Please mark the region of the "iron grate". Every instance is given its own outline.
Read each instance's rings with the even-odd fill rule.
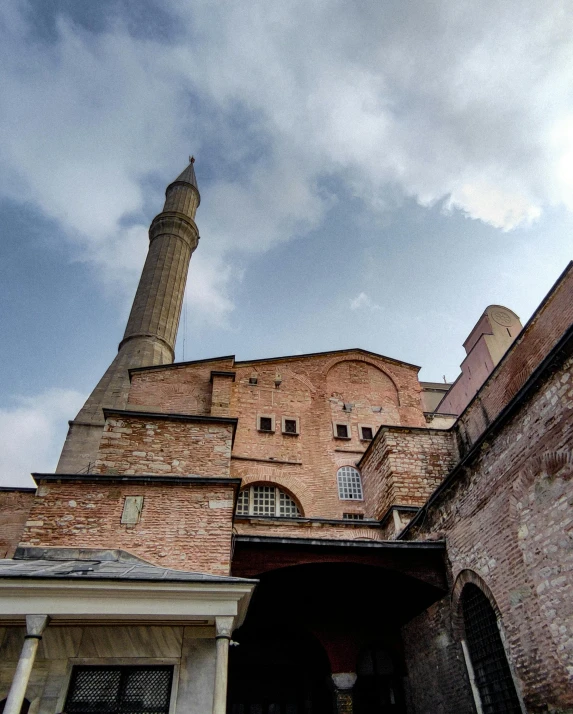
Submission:
[[[484,714],[521,714],[521,709],[499,630],[495,613],[488,599],[478,587],[468,583],[464,588],[461,596],[466,639]]]
[[[173,666],[146,666],[142,667],[124,666],[74,666],[65,708],[66,714],[168,714],[173,673]]]

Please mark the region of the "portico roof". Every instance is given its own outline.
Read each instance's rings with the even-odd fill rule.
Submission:
[[[15,559],[0,561],[0,621],[35,614],[46,614],[55,622],[105,622],[109,620],[143,622],[166,621],[191,623],[200,621],[211,626],[217,617],[232,617],[237,628],[243,621],[256,580],[177,570],[153,565],[124,552],[111,550],[51,548],[23,548],[17,550]],[[45,555],[40,558],[30,557],[36,550]]]

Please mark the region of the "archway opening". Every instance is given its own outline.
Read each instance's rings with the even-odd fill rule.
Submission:
[[[479,587],[472,583],[464,585],[461,595],[461,603],[465,633],[465,637],[477,688],[479,692],[483,714],[521,714],[522,711],[499,630],[496,614],[489,600]]]
[[[405,706],[402,679],[405,674],[402,659],[396,654],[401,644],[396,642],[378,642],[362,649],[357,664],[357,679],[354,689],[354,703],[353,714],[399,714],[405,714]]]
[[[244,626],[234,635],[238,645],[231,648],[229,664],[228,714],[332,714],[332,697],[328,659],[318,640],[307,631],[290,623],[277,627],[266,627],[260,622],[250,626]]]

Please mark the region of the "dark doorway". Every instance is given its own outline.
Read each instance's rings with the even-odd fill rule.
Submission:
[[[236,633],[235,639],[239,644],[230,649],[228,714],[332,714],[332,696],[328,660],[320,644],[311,634],[290,625],[280,628],[243,627]]]
[[[402,674],[400,661],[389,647],[379,643],[365,648],[361,653],[358,659],[357,670],[357,679],[354,689],[354,714],[406,714],[402,685]]]
[[[462,609],[467,645],[484,714],[520,714],[522,710],[519,701],[499,631],[496,614],[488,598],[476,585],[469,583],[464,586],[461,596]]]

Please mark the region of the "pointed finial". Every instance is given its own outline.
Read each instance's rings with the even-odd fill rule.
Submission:
[[[194,156],[189,156],[189,161],[192,165],[193,164],[195,163],[195,159]]]

